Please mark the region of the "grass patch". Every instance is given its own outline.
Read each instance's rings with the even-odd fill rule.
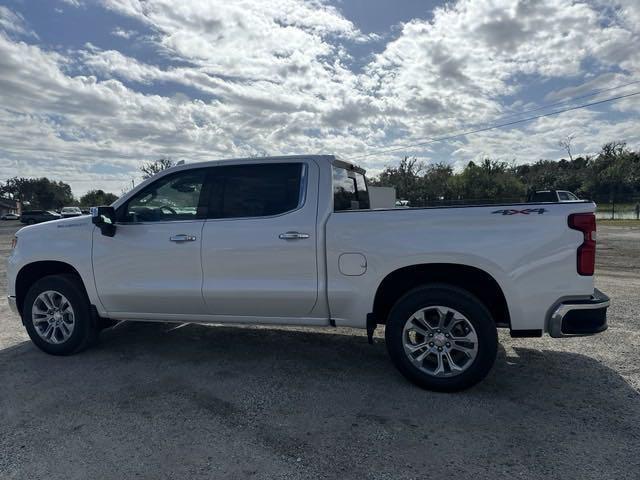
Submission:
[[[607,219],[597,219],[597,225],[611,226],[628,227],[635,227],[640,228],[640,221],[633,219],[613,219],[615,220]]]

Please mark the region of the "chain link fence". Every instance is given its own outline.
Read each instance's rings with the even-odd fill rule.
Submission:
[[[599,219],[634,220],[640,219],[640,196],[625,199],[620,201],[616,201],[606,198],[594,199],[597,205],[596,217]]]

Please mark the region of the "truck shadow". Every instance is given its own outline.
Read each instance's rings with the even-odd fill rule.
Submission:
[[[471,474],[484,465],[484,472],[508,473],[525,469],[542,474],[553,472],[554,462],[576,461],[576,478],[590,478],[594,462],[607,462],[611,477],[615,471],[623,478],[640,444],[640,395],[617,372],[586,355],[513,346],[508,356],[502,347],[493,371],[483,383],[460,394],[440,394],[417,389],[402,378],[388,360],[382,338],[370,347],[362,334],[254,328],[187,326],[180,328],[165,324],[126,323],[103,333],[99,346],[73,357],[47,357],[28,342],[0,351],[0,435],[16,440],[7,447],[22,459],[39,454],[41,445],[57,444],[58,462],[50,473],[70,460],[98,461],[71,449],[83,442],[106,442],[114,455],[135,447],[153,459],[173,454],[176,443],[206,456],[207,445],[221,455],[220,440],[244,443],[267,458],[309,459],[305,467],[326,471],[349,471],[345,478],[363,478],[373,471],[394,473],[393,465],[383,461],[390,451],[398,465],[431,465],[445,471],[450,462],[446,457],[415,457],[412,453],[433,444],[466,450],[468,464],[458,466],[460,473]],[[331,455],[317,455],[318,445],[331,446]],[[120,475],[134,472],[123,463],[113,471]],[[236,461],[240,453],[229,452],[220,461]],[[196,462],[189,456],[180,462]],[[480,446],[470,449],[469,441]]]

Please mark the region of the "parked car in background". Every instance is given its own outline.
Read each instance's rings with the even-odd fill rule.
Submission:
[[[561,190],[537,190],[530,193],[527,202],[531,203],[548,202],[567,202],[582,201],[576,195],[569,191]]]
[[[61,216],[64,218],[77,217],[82,215],[83,214],[82,210],[78,207],[64,207],[60,212]]]
[[[21,223],[32,225],[33,224],[45,222],[53,220],[57,220],[62,218],[62,216],[56,212],[43,210],[31,210],[27,211],[23,211],[20,218]]]
[[[12,213],[6,213],[0,217],[1,220],[17,220],[21,217],[19,215]]]

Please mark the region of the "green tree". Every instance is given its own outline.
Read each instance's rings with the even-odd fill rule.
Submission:
[[[562,160],[558,161],[542,160],[530,165],[525,164],[515,167],[515,174],[527,187],[528,191],[546,189],[553,189],[570,190],[580,195],[584,195],[585,182],[589,173],[588,171],[589,157],[577,157],[572,160]]]
[[[467,200],[484,201],[490,202],[494,200],[507,201],[523,199],[525,192],[525,185],[518,178],[515,173],[515,169],[505,162],[500,162],[486,158],[479,164],[469,162],[459,177],[460,183],[461,197]]]
[[[640,152],[629,150],[624,142],[611,142],[604,145],[596,156],[570,156],[569,160],[539,160],[532,164],[512,165],[486,158],[479,163],[471,162],[459,173],[454,172],[451,166],[442,163],[426,166],[415,158],[404,157],[398,166],[387,166],[380,176],[369,183],[373,185],[396,187],[398,198],[410,200],[412,206],[428,205],[454,201],[473,202],[518,201],[524,199],[526,193],[535,190],[547,189],[570,190],[582,198],[589,198],[599,202],[636,202],[640,195]],[[567,153],[571,151],[570,137],[566,142]]]
[[[149,178],[164,170],[175,166],[175,162],[168,157],[161,157],[161,158],[152,162],[145,162],[140,168],[142,175],[143,179]]]
[[[409,200],[411,205],[415,205],[419,204],[423,196],[420,190],[420,174],[424,169],[424,165],[415,158],[404,157],[400,164],[396,167],[387,166],[380,174],[377,179],[373,179],[370,183],[374,186],[395,186],[397,198],[407,200]]]
[[[599,153],[589,164],[589,173],[585,188],[593,198],[602,201],[610,201],[617,202],[624,201],[640,194],[640,155],[636,152],[628,150],[624,142],[612,142],[604,145]]]
[[[80,206],[96,206],[109,205],[113,203],[118,197],[114,194],[105,192],[100,189],[92,190],[88,192],[80,198]]]
[[[436,163],[427,167],[424,174],[419,181],[419,190],[422,202],[426,205],[439,203],[443,201],[454,200],[459,199],[460,193],[459,182],[451,166],[443,163]]]
[[[52,181],[45,177],[39,178],[32,178],[14,177],[7,180],[4,184],[0,186],[0,195],[22,202],[24,206],[33,209],[59,209],[65,206],[72,205],[74,201],[70,185],[60,181]]]

